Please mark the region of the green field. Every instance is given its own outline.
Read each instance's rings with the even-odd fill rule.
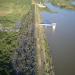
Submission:
[[[13,27],[14,23],[13,25],[12,22],[15,23],[17,23],[15,22],[23,17],[23,15],[24,15],[29,11],[31,3],[31,1],[27,0],[0,0],[0,23],[4,25],[5,27],[5,25],[9,25],[9,27],[11,23],[12,25]],[[5,23],[1,21],[4,20],[5,21],[6,20],[10,20],[8,22],[4,24]],[[9,23],[10,22],[10,24],[6,24]]]
[[[18,41],[17,41],[19,36],[19,32],[15,32],[5,31],[1,31],[3,29],[7,29],[5,28],[10,29],[14,29],[16,27],[16,23],[22,19],[23,17],[24,16],[28,13],[31,8],[31,0],[0,0],[0,30],[1,28],[0,32],[0,75],[12,75],[12,72],[10,64],[11,64],[11,57],[14,51],[18,46]]]

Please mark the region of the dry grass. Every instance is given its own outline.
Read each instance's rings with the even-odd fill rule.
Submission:
[[[0,16],[6,16],[12,13],[14,11],[11,9],[8,11],[0,11]]]

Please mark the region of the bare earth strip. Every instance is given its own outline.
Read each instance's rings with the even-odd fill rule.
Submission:
[[[11,9],[7,11],[0,11],[0,16],[5,16],[12,13],[14,11]]]
[[[35,12],[35,32],[36,42],[36,46],[37,50],[36,51],[37,65],[37,75],[54,75],[52,63],[50,62],[52,62],[50,57],[49,59],[49,61],[47,57],[49,57],[49,55],[47,55],[48,50],[46,53],[46,49],[47,51],[45,44],[46,44],[44,32],[44,29],[42,25],[38,25],[40,24],[40,17],[39,13],[40,15],[39,11],[36,0],[35,2],[34,1],[31,2],[34,2],[34,3],[31,4],[34,4]],[[47,62],[47,60],[48,60],[48,61]],[[48,67],[49,67],[49,68],[48,69]]]
[[[39,35],[42,34],[43,34],[43,32],[42,28],[39,24],[39,16],[37,10],[38,12],[38,9],[36,5],[35,6],[35,27],[36,31],[35,29],[36,40],[37,52],[36,50],[37,56],[37,61],[38,73],[37,71],[38,75],[45,75],[45,66],[44,65],[46,61],[45,56],[45,51],[44,53],[45,49],[43,45],[44,41],[43,39],[43,35]]]
[[[44,65],[43,67],[44,63],[44,59],[41,46],[42,42],[40,40],[42,39],[40,37],[42,36],[39,36],[40,32],[40,27],[38,26],[39,24],[38,25],[38,20],[37,16],[38,18],[37,13],[37,9],[35,4],[35,22],[36,20],[35,24],[36,22],[35,26],[36,32],[35,30],[36,40],[37,52],[37,63],[38,71],[38,75],[44,75]]]

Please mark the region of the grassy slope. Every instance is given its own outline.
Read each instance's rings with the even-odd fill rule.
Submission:
[[[16,21],[20,20],[23,16],[24,15],[27,13],[28,13],[29,10],[31,6],[30,7],[31,1],[29,0],[0,0],[0,25],[3,27],[10,27],[8,28],[12,27],[11,28],[15,26]],[[10,75],[10,70],[11,70],[9,66],[9,64],[11,61],[10,57],[13,52],[13,50],[19,45],[17,43],[18,33],[14,32],[0,32],[0,75],[4,75],[2,74],[6,75]]]
[[[59,6],[63,8],[74,10],[75,10],[75,6],[74,6],[69,3],[73,1],[71,0],[62,0],[64,1],[60,0],[52,0],[52,3],[55,5]]]

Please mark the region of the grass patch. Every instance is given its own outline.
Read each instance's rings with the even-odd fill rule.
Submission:
[[[54,73],[53,62],[52,64],[52,59],[49,48],[48,43],[45,38],[45,45],[44,43],[45,49],[46,58],[46,62],[45,66],[46,64],[45,69],[46,75],[49,75]]]
[[[14,24],[12,23],[9,23],[8,25],[10,26],[12,24],[12,26],[17,22],[15,21],[17,21],[21,19],[25,14],[27,14],[31,6],[31,0],[0,0],[0,24],[3,19],[8,20],[14,22]],[[4,20],[3,26],[4,24],[7,25],[7,23],[6,24]]]
[[[75,10],[75,6],[74,6],[70,4],[72,1],[73,0],[62,0],[64,1],[57,0],[53,0],[51,1],[53,5],[56,5],[62,8],[68,9]]]
[[[16,24],[16,22],[22,19],[24,15],[26,15],[29,11],[31,7],[31,0],[0,0],[0,29],[1,27],[4,28],[6,27],[10,29],[15,28]],[[0,30],[0,75],[12,75],[13,69],[11,67],[11,57],[13,53],[18,46],[18,40],[17,40],[19,36],[19,32],[1,32]]]
[[[14,51],[17,46],[18,46],[17,41],[17,33],[10,33],[4,32],[0,32],[0,75],[11,75],[11,74],[13,70],[13,68],[12,70],[10,63],[11,65],[11,58],[10,58]]]

